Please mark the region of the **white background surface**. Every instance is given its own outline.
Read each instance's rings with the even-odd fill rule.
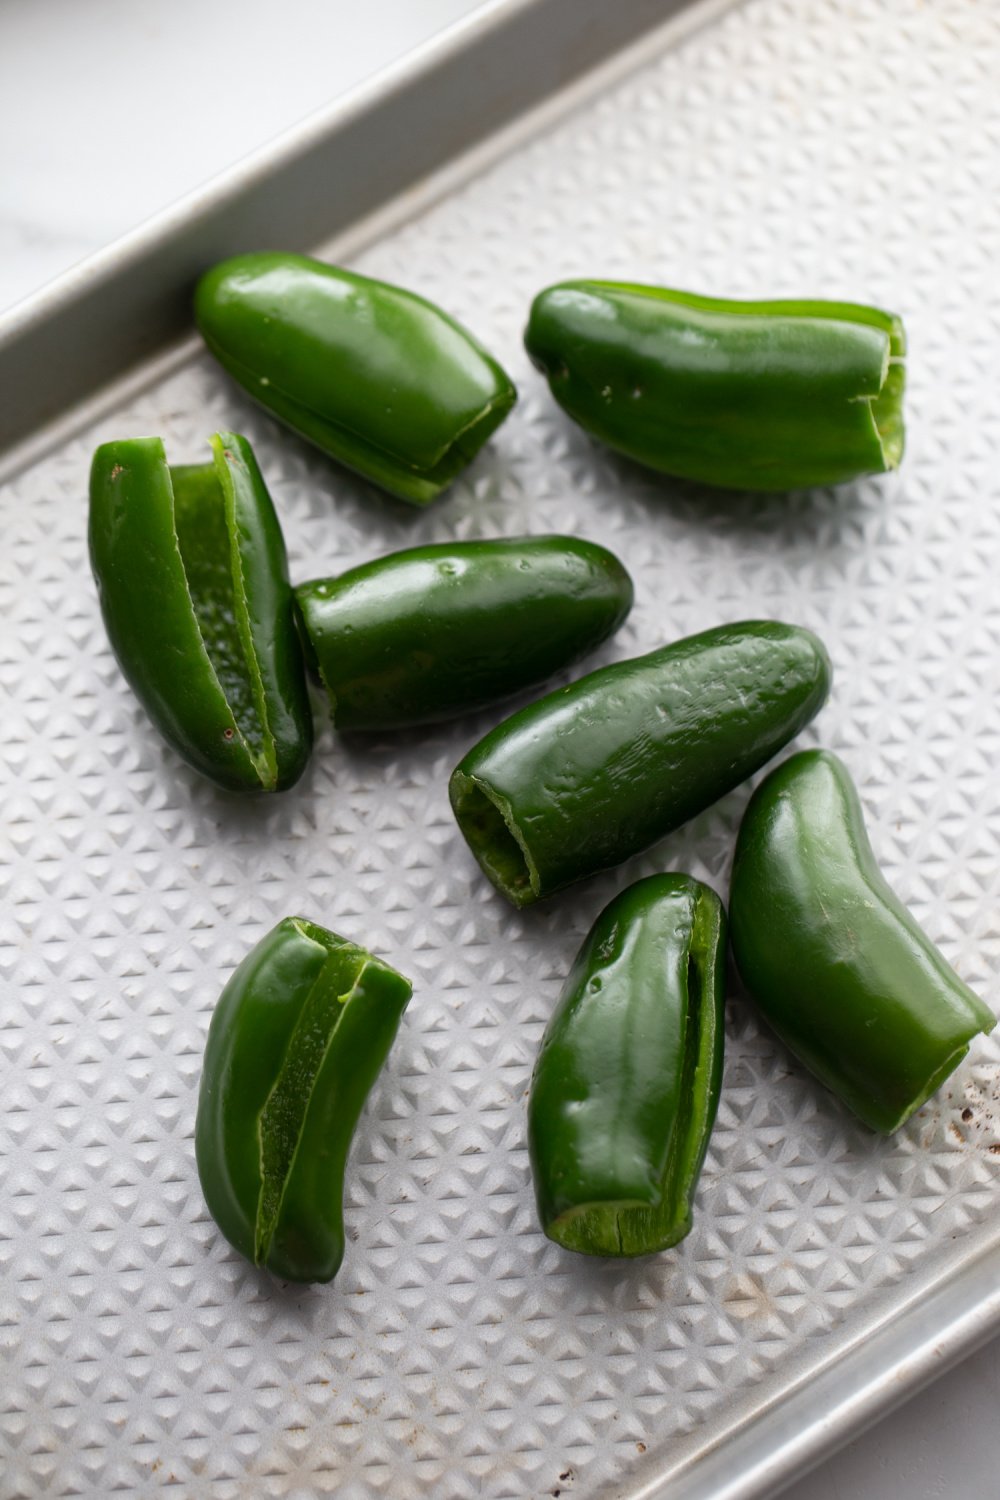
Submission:
[[[321,0],[174,0],[170,6],[137,5],[126,0],[45,0],[6,0],[0,7],[0,311],[17,301],[382,66],[476,7],[473,0],[371,0],[367,6],[347,7]],[[786,1492],[790,1500],[940,1500],[997,1494],[994,1429],[1000,1402],[1000,1345],[995,1342]]]

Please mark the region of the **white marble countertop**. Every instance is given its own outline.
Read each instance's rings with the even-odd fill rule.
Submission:
[[[131,0],[45,0],[4,0],[0,22],[0,311],[10,306],[394,58],[477,6],[475,0],[373,0],[348,14],[328,0],[283,0],[278,28],[270,0],[174,0],[170,7],[137,5]],[[993,1431],[1000,1399],[1000,1341],[994,1341],[784,1492],[795,1500],[942,1500],[997,1494]]]
[[[282,0],[278,27],[274,0],[173,0],[169,6],[136,4],[129,0],[45,0],[5,0],[0,9],[0,309],[6,308],[213,176],[373,72],[476,7],[477,0],[383,0],[348,9],[325,0]]]

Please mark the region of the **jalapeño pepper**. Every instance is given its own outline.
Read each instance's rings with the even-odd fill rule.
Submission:
[[[724,1024],[725,914],[716,894],[687,875],[662,874],[639,881],[617,896],[597,919],[575,961],[543,1040],[530,1087],[527,1136],[539,1213],[545,1235],[566,1248],[593,1255],[634,1256],[669,1248],[689,1233],[692,1202],[717,1111],[723,1064]]]
[[[653,469],[717,486],[769,490],[833,484],[898,467],[903,451],[904,330],[899,317],[865,305],[813,300],[748,302],[711,298],[656,287],[580,280],[550,287],[535,297],[525,338],[527,349],[561,407],[591,435]]]
[[[301,585],[296,592],[303,622],[339,729],[404,728],[471,711],[539,682],[594,648],[624,621],[634,595],[630,577],[615,556],[598,545],[580,539],[548,536],[425,546],[400,552],[355,568],[336,578]]]
[[[417,294],[299,255],[278,252],[237,255],[204,273],[195,293],[195,319],[207,346],[231,376],[273,414],[336,459],[405,501],[424,506],[457,477],[505,418],[516,401],[516,390],[498,363],[453,319]]]
[[[89,546],[105,627],[122,671],[157,728],[189,764],[224,788],[245,791],[278,791],[291,786],[303,772],[312,746],[312,722],[283,538],[275,510],[247,440],[224,431],[211,438],[213,458],[210,464],[168,467],[161,439],[147,438],[105,443],[95,452],[90,479]]]
[[[213,1014],[206,1047],[195,1131],[197,1166],[209,1211],[230,1243],[249,1260],[292,1282],[327,1282],[336,1275],[344,1252],[342,1201],[345,1162],[353,1133],[365,1100],[387,1056],[412,989],[407,980],[361,948],[301,917],[281,921],[244,959],[226,985]]]
[[[776,622],[745,622],[711,629],[643,656],[602,668],[512,714],[470,750],[452,774],[449,793],[458,824],[487,877],[519,908],[641,851],[721,797],[760,767],[814,717],[827,697],[831,666],[822,644],[809,631]]]
[[[971,1038],[994,1027],[995,1016],[958,977],[886,883],[875,862],[855,788],[843,763],[827,751],[806,751],[779,765],[758,787],[747,808],[738,836],[731,887],[730,912],[734,956],[744,983],[770,1025],[795,1054],[868,1125],[887,1134],[897,1129],[938,1089],[966,1055]]]

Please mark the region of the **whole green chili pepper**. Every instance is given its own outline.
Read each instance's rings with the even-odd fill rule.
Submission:
[[[747,302],[710,298],[656,287],[578,280],[550,287],[535,297],[525,338],[530,358],[547,377],[556,402],[591,435],[653,469],[717,486],[764,490],[834,484],[897,467],[903,452],[904,329],[898,317],[869,306],[814,300]]]
[[[90,483],[89,546],[105,627],[122,671],[157,728],[189,764],[224,788],[245,791],[279,791],[291,786],[303,772],[312,746],[312,722],[283,538],[275,510],[247,440],[224,431],[211,438],[212,463],[168,467],[161,439],[145,438],[105,443],[94,454]]]
[[[632,581],[618,559],[599,545],[575,538],[546,536],[432,545],[399,552],[355,568],[339,577],[305,584],[296,591],[303,622],[340,729],[372,729],[407,727],[471,711],[535,684],[592,650],[624,621],[633,598]]]
[[[760,767],[813,718],[827,697],[831,668],[823,645],[807,630],[775,622],[745,622],[711,629],[638,658],[602,668],[516,712],[474,745],[452,774],[449,788],[452,807],[462,832],[487,877],[519,908],[636,854],[717,800]]]
[[[971,1037],[994,1028],[995,1016],[957,976],[886,883],[875,863],[855,788],[843,763],[827,751],[806,751],[779,765],[759,786],[748,805],[738,837],[732,879],[730,909],[733,951],[743,982],[771,1026],[794,1053],[870,1127],[888,1134],[897,1129],[940,1087],[966,1054]]]
[[[669,1248],[690,1232],[692,1202],[717,1111],[723,1064],[724,1028],[725,913],[713,891],[687,875],[666,874],[647,878],[622,891],[598,917],[576,959],[545,1034],[532,1079],[528,1111],[528,1143],[539,1213],[545,1235],[565,1248],[593,1255],[634,1256]]]
[[[455,321],[431,303],[411,292],[297,254],[257,253],[237,256],[213,267],[202,276],[195,293],[195,319],[206,344],[228,373],[268,410],[327,453],[400,498],[424,506],[461,473],[517,401],[515,388],[499,364]]]
[[[208,1208],[225,1237],[245,1258],[287,1280],[324,1283],[335,1277],[344,1253],[342,1203],[344,1167],[353,1132],[366,1098],[388,1054],[412,990],[408,981],[363,949],[303,918],[287,918],[258,943],[233,973],[216,1006],[208,1033],[195,1132],[197,1165]]]

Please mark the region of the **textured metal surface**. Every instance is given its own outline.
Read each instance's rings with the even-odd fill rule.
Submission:
[[[592,1264],[556,1250],[536,1230],[524,1145],[524,1096],[537,1043],[570,958],[597,909],[623,883],[664,865],[692,870],[723,891],[745,788],[628,868],[518,916],[486,886],[453,827],[444,794],[447,771],[494,715],[390,740],[322,736],[305,782],[281,800],[247,806],[201,782],[161,746],[125,688],[105,644],[84,554],[85,481],[92,444],[111,435],[161,432],[174,459],[192,460],[220,424],[250,436],[281,511],[298,578],[413,542],[535,530],[579,530],[617,549],[637,578],[637,608],[603,661],[722,620],[769,614],[813,626],[829,644],[837,674],[834,697],[804,741],[837,748],[856,775],[883,869],[968,981],[998,1005],[1000,812],[994,767],[1000,747],[1000,355],[995,269],[1000,251],[1000,24],[991,5],[752,0],[502,161],[359,258],[361,269],[415,286],[467,321],[516,374],[523,402],[469,474],[430,512],[411,514],[341,474],[275,426],[198,356],[0,491],[4,816],[0,847],[0,1494],[178,1493],[215,1496],[630,1496],[683,1464],[714,1463],[734,1421],[763,1415],[784,1392],[924,1301],[925,1288],[994,1245],[1000,1162],[1000,1046],[983,1040],[944,1092],[888,1144],[857,1127],[758,1026],[734,985],[725,1090],[691,1236],[677,1252],[634,1264]],[[802,496],[722,497],[653,478],[597,449],[557,413],[519,347],[527,300],[547,280],[580,273],[648,279],[737,294],[825,293],[882,301],[905,314],[911,337],[908,457],[900,476]],[[263,930],[291,911],[313,916],[370,945],[414,979],[417,993],[355,1139],[347,1190],[348,1254],[333,1288],[285,1290],[232,1255],[203,1210],[190,1140],[204,1032],[222,980]]]

